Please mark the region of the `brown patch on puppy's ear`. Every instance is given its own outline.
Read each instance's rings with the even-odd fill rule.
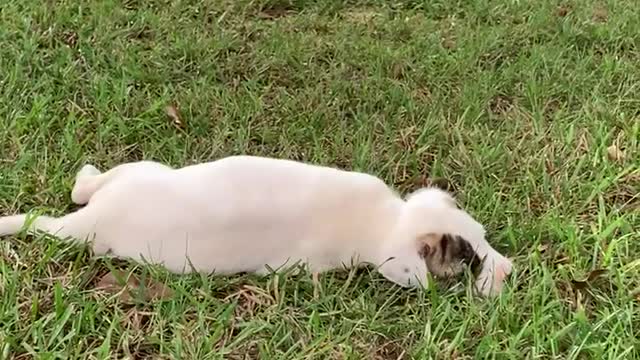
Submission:
[[[456,257],[460,259],[471,268],[471,272],[475,275],[478,275],[483,261],[478,255],[475,251],[472,246],[467,240],[460,236],[454,236],[457,244],[457,251]]]
[[[471,244],[461,236],[452,234],[429,234],[419,237],[420,245],[419,254],[425,261],[430,272],[440,277],[448,277],[462,272],[465,266],[469,266],[473,274],[477,276],[481,270],[482,261]]]
[[[437,246],[441,239],[441,235],[433,233],[430,233],[421,235],[417,238],[419,251],[420,256],[425,259],[434,253]]]

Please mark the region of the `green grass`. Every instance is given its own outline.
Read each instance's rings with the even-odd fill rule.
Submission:
[[[396,288],[371,270],[323,275],[317,298],[309,275],[269,277],[241,276],[232,277],[178,276],[129,264],[123,265],[167,284],[175,293],[170,299],[130,305],[93,289],[98,278],[109,269],[105,260],[92,259],[88,250],[43,238],[14,237],[0,241],[0,358],[89,358],[364,359],[448,359],[485,358],[640,359],[640,142],[640,18],[635,0],[535,1],[490,0],[380,1],[220,1],[16,1],[0,0],[0,215],[37,209],[58,214],[71,209],[70,190],[75,172],[87,161],[104,168],[129,160],[152,159],[180,166],[237,153],[289,158],[375,173],[404,193],[435,177],[452,181],[462,205],[487,226],[493,246],[514,259],[515,273],[501,297],[488,300],[471,297],[468,286],[440,283],[424,292]],[[164,113],[166,104],[178,104],[185,128],[176,128]],[[625,158],[612,162],[606,152],[612,144],[622,149]],[[579,282],[596,268],[607,271],[586,285]]]

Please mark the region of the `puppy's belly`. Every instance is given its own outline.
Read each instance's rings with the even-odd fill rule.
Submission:
[[[231,274],[239,272],[251,272],[262,271],[267,266],[274,269],[300,261],[307,260],[302,256],[301,245],[304,241],[304,227],[300,225],[278,222],[268,225],[249,219],[228,223],[229,218],[218,220],[191,214],[181,216],[149,218],[137,212],[98,229],[98,239],[110,249],[113,255],[161,265],[173,272],[184,273],[195,271],[207,273]]]
[[[288,242],[281,238],[277,243],[264,238],[265,234],[255,234],[256,237],[247,237],[242,235],[252,235],[245,230],[243,234],[225,232],[209,233],[175,231],[139,233],[126,231],[120,232],[112,228],[107,234],[103,233],[101,240],[109,243],[111,252],[114,256],[134,259],[139,261],[162,265],[172,272],[181,273],[188,273],[194,271],[206,273],[232,274],[239,272],[251,272],[262,271],[266,266],[276,269],[288,263],[292,266],[297,260],[302,261],[303,257],[297,253],[296,239],[288,239],[289,246],[283,246]]]
[[[331,234],[319,233],[313,223],[319,221],[314,210],[305,205],[313,201],[306,201],[307,193],[301,192],[287,195],[281,191],[247,193],[244,189],[221,187],[204,187],[199,182],[177,185],[180,179],[155,176],[123,179],[102,191],[101,196],[88,207],[98,221],[96,228],[96,239],[102,248],[109,248],[114,255],[163,265],[171,271],[181,273],[195,271],[228,274],[240,272],[263,272],[266,266],[276,269],[287,263],[292,265],[297,261],[313,261],[321,263],[324,259],[313,259],[315,252],[309,252],[309,243],[321,243],[320,247],[327,246],[324,242]]]

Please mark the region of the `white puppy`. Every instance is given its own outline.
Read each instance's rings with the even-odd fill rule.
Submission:
[[[439,277],[462,272],[461,262],[480,266],[476,287],[484,295],[500,292],[505,276],[511,272],[512,263],[491,247],[485,239],[483,227],[465,212],[457,208],[449,194],[436,188],[423,189],[403,200],[382,181],[374,176],[285,160],[246,156],[234,156],[211,162],[174,169],[158,163],[146,161],[123,164],[103,173],[88,164],[78,173],[72,195],[74,203],[87,205],[78,211],[59,218],[42,216],[31,219],[26,215],[0,217],[0,236],[18,233],[26,226],[29,232],[45,232],[63,239],[90,241],[96,254],[135,259],[160,264],[174,272],[212,272],[223,274],[242,272],[264,273],[299,262],[307,265],[311,272],[320,272],[340,267],[368,263],[378,266],[378,271],[388,279],[403,286],[426,286],[428,271]]]

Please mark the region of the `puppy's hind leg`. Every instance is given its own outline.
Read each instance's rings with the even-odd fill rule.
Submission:
[[[147,173],[154,171],[164,171],[171,170],[171,168],[162,164],[150,161],[138,161],[140,162],[127,163],[119,165],[103,173],[101,173],[98,169],[91,165],[86,165],[80,170],[76,176],[76,181],[73,189],[71,195],[72,200],[75,204],[82,205],[88,204],[95,193],[107,183],[117,177],[134,172],[143,171]]]
[[[95,166],[88,164],[83,166],[79,172],[76,175],[74,186],[71,193],[71,198],[74,203],[80,205],[84,205],[88,203],[91,197],[95,192],[97,190],[95,178],[102,173],[95,167]]]
[[[98,169],[91,165],[86,165],[77,173],[75,183],[71,193],[71,198],[74,203],[80,205],[86,205],[97,191],[101,188],[116,175],[122,172],[123,166],[116,167],[102,174]]]
[[[94,166],[90,164],[85,164],[76,175],[76,180],[98,175],[100,175],[102,172]]]

